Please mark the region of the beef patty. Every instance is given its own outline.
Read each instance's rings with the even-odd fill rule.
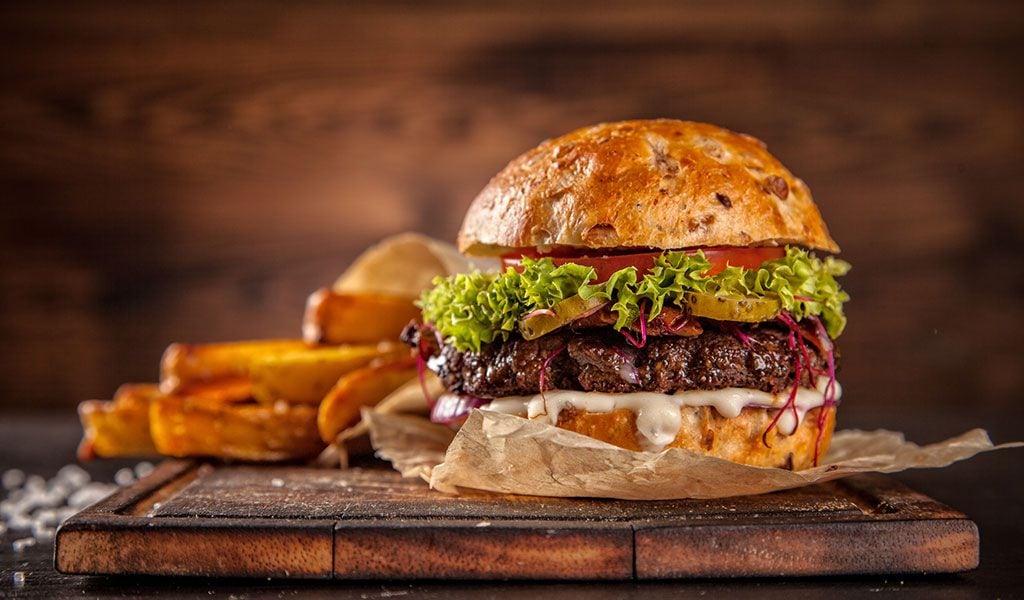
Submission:
[[[572,331],[562,330],[528,341],[515,335],[507,341],[488,344],[479,352],[463,352],[446,343],[439,346],[432,333],[423,336],[423,353],[429,357],[428,366],[439,375],[448,391],[487,398],[538,394],[543,363],[551,358],[544,372],[545,388],[620,393],[643,391],[665,393],[688,390],[711,390],[731,387],[748,388],[777,393],[789,388],[795,379],[795,355],[788,345],[789,331],[774,323],[742,326],[746,341],[708,321],[699,335],[683,337],[674,335],[649,337],[643,348],[633,348],[621,335],[607,328]],[[825,369],[825,357],[814,344],[807,342],[808,358],[815,369]],[[410,325],[403,334],[403,340],[415,347],[419,342],[421,327]],[[803,367],[800,385],[813,387],[812,375]]]

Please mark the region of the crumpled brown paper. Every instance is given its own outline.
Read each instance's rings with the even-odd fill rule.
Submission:
[[[499,266],[494,259],[472,259],[461,254],[452,244],[412,232],[407,232],[385,238],[363,252],[335,281],[333,288],[337,292],[386,294],[398,296],[418,297],[422,291],[431,287],[434,277],[469,271],[473,269],[492,270]]]
[[[596,497],[641,500],[692,498],[713,498],[764,493],[803,486],[865,472],[891,473],[913,468],[939,468],[990,450],[1022,446],[1022,442],[994,446],[985,431],[978,428],[937,444],[921,446],[906,441],[902,433],[880,430],[871,432],[854,430],[836,432],[822,466],[796,472],[775,468],[754,467],[674,448],[658,453],[633,452],[540,421],[484,410],[474,410],[457,434],[447,434],[444,428],[419,417],[364,413],[375,452],[407,476],[422,477],[436,490],[457,494],[461,488],[527,495],[566,497]]]

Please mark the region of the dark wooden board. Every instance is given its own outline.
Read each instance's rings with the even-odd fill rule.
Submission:
[[[328,470],[298,467],[219,466],[189,461],[167,461],[151,475],[68,520],[58,532],[55,554],[56,569],[65,573],[369,579],[422,578],[457,579],[606,579],[958,572],[975,568],[979,559],[978,529],[966,516],[886,477],[869,475],[767,495],[721,499],[635,502],[593,499],[561,499],[476,493],[462,496],[445,496],[383,467]]]

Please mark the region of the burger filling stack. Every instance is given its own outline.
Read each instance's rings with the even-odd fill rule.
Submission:
[[[707,124],[670,120],[603,123],[546,142],[512,161],[477,197],[466,215],[458,240],[460,250],[472,256],[500,257],[502,269],[440,278],[421,296],[422,321],[408,326],[402,338],[417,350],[421,374],[429,369],[439,376],[447,392],[431,399],[433,421],[458,425],[473,408],[534,418],[633,451],[656,452],[675,447],[751,465],[801,469],[818,464],[828,447],[841,394],[836,341],[847,323],[842,308],[848,297],[836,281],[850,266],[834,256],[838,251],[805,184],[790,173],[757,139]]]

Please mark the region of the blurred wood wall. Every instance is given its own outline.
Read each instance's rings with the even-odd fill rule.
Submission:
[[[886,425],[877,409],[907,403],[962,410],[968,404],[1020,414],[1024,212],[1024,77],[1024,13],[1019,2],[631,2],[618,5],[535,1],[519,3],[212,3],[98,2],[6,4],[0,10],[0,258],[0,408],[72,407],[81,398],[109,396],[120,381],[153,379],[163,346],[171,342],[296,335],[305,295],[336,276],[358,251],[383,235],[412,229],[451,240],[472,197],[509,159],[546,138],[595,121],[664,116],[710,121],[758,136],[810,186],[854,270],[848,278],[850,326],[842,341],[849,417],[853,424]]]

